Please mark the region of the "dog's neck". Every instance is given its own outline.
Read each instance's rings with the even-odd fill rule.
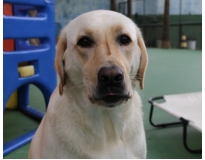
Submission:
[[[124,131],[126,123],[125,123],[128,118],[132,113],[130,113],[130,108],[127,106],[132,106],[127,104],[128,103],[132,103],[132,99],[131,99],[119,106],[117,106],[113,108],[108,108],[91,103],[86,95],[85,89],[84,85],[80,87],[76,87],[70,88],[71,89],[65,87],[64,92],[68,99],[72,101],[75,104],[72,106],[68,106],[70,107],[80,116],[77,116],[82,123],[80,123],[84,126],[81,128],[88,128],[90,132],[92,129],[92,132],[100,137],[104,136],[110,141],[120,138],[121,135]],[[73,108],[71,107],[76,106]]]

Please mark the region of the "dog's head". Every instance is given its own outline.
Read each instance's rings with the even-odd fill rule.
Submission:
[[[111,107],[121,104],[131,98],[137,82],[139,82],[140,88],[143,89],[144,85],[144,76],[147,64],[147,53],[141,33],[138,27],[128,18],[117,12],[107,11],[99,10],[101,11],[94,11],[83,14],[73,20],[62,30],[57,46],[57,52],[55,62],[55,67],[60,77],[59,90],[61,96],[63,93],[63,89],[67,87],[68,92],[69,90],[69,84],[75,87],[84,87],[87,97],[91,103],[95,103],[102,106]]]

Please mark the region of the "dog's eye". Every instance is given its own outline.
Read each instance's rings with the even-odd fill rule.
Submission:
[[[131,39],[127,36],[125,35],[121,35],[118,39],[119,43],[122,45],[127,45],[131,43]]]
[[[80,38],[77,44],[78,45],[84,48],[88,48],[92,46],[93,42],[94,41],[87,37],[83,37],[81,38]]]

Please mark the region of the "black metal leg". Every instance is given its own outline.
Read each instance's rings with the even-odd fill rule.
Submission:
[[[202,149],[200,149],[194,150],[189,148],[187,144],[187,128],[189,121],[183,118],[180,118],[180,119],[183,123],[183,142],[184,146],[186,149],[188,151],[192,153],[202,153]]]

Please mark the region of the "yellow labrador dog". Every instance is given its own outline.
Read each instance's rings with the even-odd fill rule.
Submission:
[[[147,64],[147,53],[141,33],[137,26],[128,18],[117,12],[100,10],[86,13],[81,15],[69,23],[62,31],[57,46],[57,52],[55,62],[55,67],[60,78],[59,86],[55,90],[51,97],[47,111],[31,143],[29,154],[29,158],[49,158],[53,159],[64,158],[146,158],[146,143],[142,117],[141,104],[141,100],[135,89],[138,82],[142,90],[144,77]]]

